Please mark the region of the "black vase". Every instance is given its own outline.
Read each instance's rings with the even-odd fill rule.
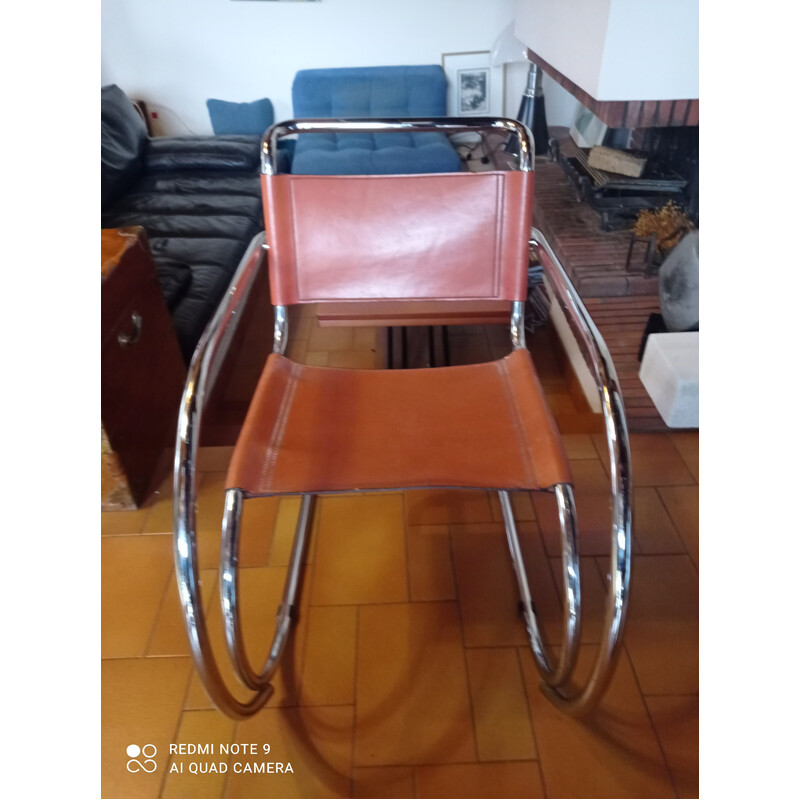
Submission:
[[[528,127],[533,136],[535,155],[545,155],[548,151],[549,136],[545,110],[545,100],[541,83],[541,70],[531,62],[528,74],[527,85],[523,93],[516,119]],[[505,148],[507,152],[518,154],[520,148],[515,136],[511,136]]]

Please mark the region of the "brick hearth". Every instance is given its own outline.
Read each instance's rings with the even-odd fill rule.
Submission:
[[[587,205],[577,200],[575,189],[558,163],[537,158],[534,221],[548,239],[562,262],[581,297],[658,296],[658,276],[645,276],[643,265],[636,266],[635,261],[629,272],[625,266],[631,235],[629,230],[606,232],[602,231],[600,215]],[[564,152],[569,155],[569,144],[564,140]]]
[[[638,351],[648,316],[659,311],[658,276],[645,277],[643,265],[626,270],[626,262],[631,236],[630,230],[608,232],[602,231],[600,215],[587,205],[578,201],[574,187],[558,164],[540,157],[536,163],[536,179],[534,223],[545,235],[559,258],[611,351],[622,388],[630,430],[636,432],[668,430],[638,377]],[[560,136],[566,152],[571,145]]]

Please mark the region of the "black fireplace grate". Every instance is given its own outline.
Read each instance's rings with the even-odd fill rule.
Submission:
[[[649,160],[641,177],[634,178],[593,168],[588,165],[589,149],[575,148],[573,156],[561,154],[557,140],[551,140],[551,156],[557,160],[575,188],[578,200],[587,204],[601,215],[601,227],[606,231],[630,226],[641,210],[659,207],[671,200],[681,208],[685,207],[687,180],[676,172],[654,158]]]
[[[640,192],[671,192],[682,191],[688,182],[674,171],[656,161],[649,159],[641,176],[637,178],[627,176],[598,169],[590,166],[588,162],[589,150],[585,149],[579,149],[574,156],[569,159],[577,170],[590,177],[596,189]]]

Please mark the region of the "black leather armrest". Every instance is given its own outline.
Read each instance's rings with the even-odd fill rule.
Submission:
[[[201,170],[256,170],[260,160],[260,137],[252,136],[232,136],[157,137],[149,139],[144,154],[144,172],[160,171]]]

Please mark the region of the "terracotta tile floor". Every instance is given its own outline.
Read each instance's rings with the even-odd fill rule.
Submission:
[[[426,492],[327,497],[318,502],[296,632],[276,681],[276,692],[268,707],[246,722],[234,722],[214,709],[194,672],[180,616],[171,553],[171,480],[137,512],[104,512],[102,521],[103,797],[698,797],[698,434],[680,433],[632,435],[635,494],[635,554],[629,622],[624,649],[608,695],[591,723],[580,723],[555,710],[539,692],[537,674],[516,609],[516,596],[497,499],[483,492]],[[569,390],[547,327],[527,337],[573,465],[583,545],[585,648],[577,670],[585,675],[599,637],[605,561],[607,461],[599,422]],[[255,660],[264,658],[288,560],[298,500],[261,499],[246,506],[242,546],[242,604],[248,654]],[[515,506],[545,638],[554,645],[560,638],[560,563],[553,510],[547,497],[516,497]],[[385,363],[385,337],[380,330],[319,328],[308,311],[295,321],[291,357],[310,363],[373,369]],[[231,447],[211,447],[202,451],[199,509],[201,576],[212,636],[222,641],[215,566],[224,474]],[[503,355],[509,342],[503,328],[456,328],[449,337],[453,364]],[[126,772],[127,745],[156,746],[156,771]],[[259,773],[234,771],[237,764],[291,763],[293,772]],[[214,754],[170,754],[170,745],[214,745]],[[260,755],[224,754],[219,745],[257,745]],[[421,337],[410,336],[410,358],[424,358]],[[189,773],[192,763],[202,764],[203,774]]]

